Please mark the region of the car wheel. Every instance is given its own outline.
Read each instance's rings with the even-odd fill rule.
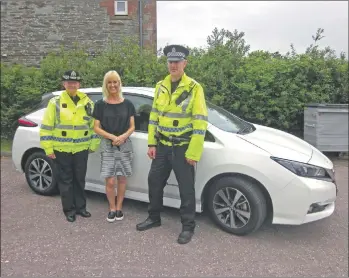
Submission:
[[[225,231],[237,235],[246,235],[255,231],[261,226],[265,219],[267,214],[267,208],[266,201],[260,189],[252,183],[240,177],[225,177],[220,179],[209,189],[208,206],[211,218],[217,225]]]
[[[35,153],[30,155],[26,162],[25,167],[25,174],[28,184],[33,191],[41,195],[45,195],[47,196],[56,194],[58,192],[58,188],[56,180],[56,167],[54,162],[47,156],[43,153]]]

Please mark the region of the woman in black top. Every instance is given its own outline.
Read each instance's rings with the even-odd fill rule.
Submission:
[[[123,219],[122,205],[126,189],[126,178],[132,175],[132,166],[133,152],[132,143],[129,137],[135,129],[134,117],[135,115],[135,109],[133,105],[130,101],[123,98],[122,93],[122,84],[119,74],[115,71],[110,71],[105,74],[102,89],[104,98],[96,102],[93,113],[93,117],[95,118],[94,131],[102,137],[100,148],[101,150],[101,176],[106,179],[106,194],[108,199],[110,210],[107,217],[107,222],[112,222]],[[117,176],[117,201],[115,205],[115,190],[114,185]]]

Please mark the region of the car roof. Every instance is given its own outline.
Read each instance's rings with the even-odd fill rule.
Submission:
[[[152,97],[154,96],[154,88],[150,87],[123,87],[122,90],[125,93],[131,93],[149,96]],[[80,88],[79,91],[87,94],[96,93],[102,93],[102,87],[91,87],[89,88]],[[55,91],[51,93],[54,95],[59,95],[65,90],[58,90],[60,91]]]

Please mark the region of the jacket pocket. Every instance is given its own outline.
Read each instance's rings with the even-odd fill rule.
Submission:
[[[169,102],[169,98],[167,94],[162,92],[161,92],[157,99],[156,100],[156,104],[160,106],[160,107],[163,106],[167,105]]]

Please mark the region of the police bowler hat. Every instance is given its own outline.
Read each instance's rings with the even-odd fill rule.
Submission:
[[[64,81],[75,81],[80,82],[82,79],[78,72],[73,70],[68,70],[70,71],[67,71],[63,74],[62,79]]]
[[[189,50],[186,48],[180,45],[169,45],[164,48],[164,55],[167,56],[167,59],[169,62],[174,61],[181,61],[186,59],[189,54]]]

